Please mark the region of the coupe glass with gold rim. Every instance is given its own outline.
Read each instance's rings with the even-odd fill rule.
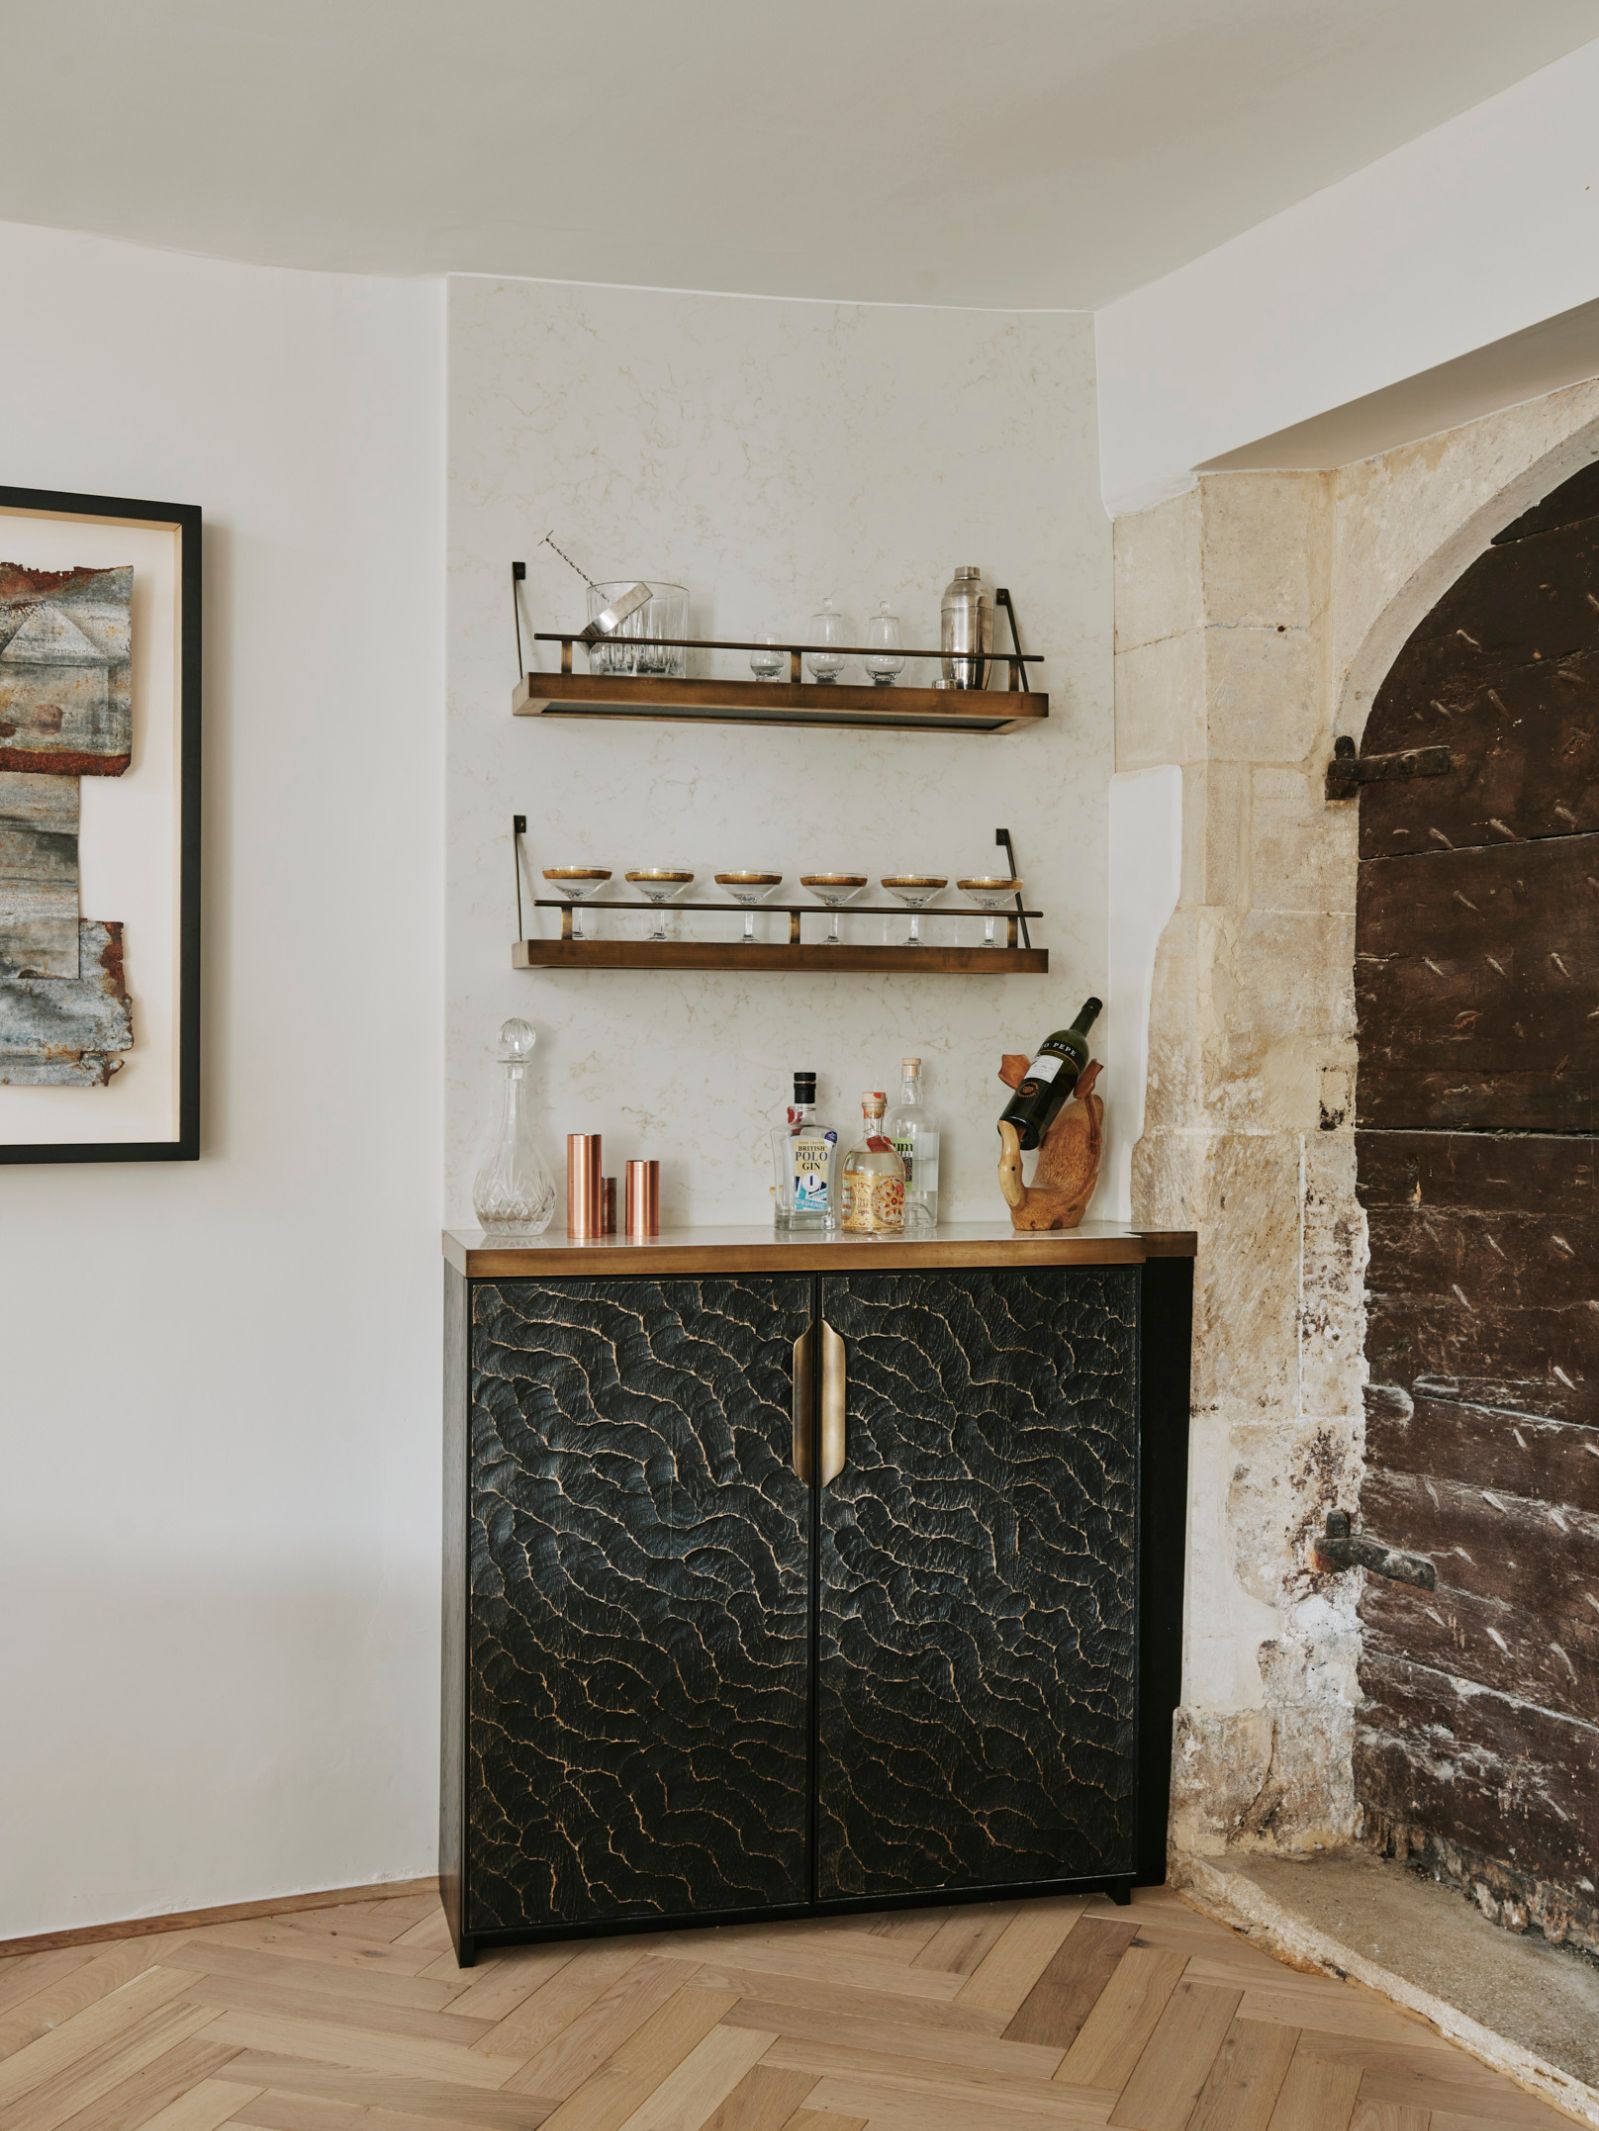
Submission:
[[[821,944],[836,946],[841,944],[839,926],[841,910],[869,885],[867,876],[842,873],[820,873],[800,876],[800,884],[818,900],[828,907],[832,914],[830,928]]]
[[[904,944],[919,946],[923,944],[920,933],[921,910],[947,886],[947,877],[908,874],[881,878],[880,884],[911,910],[909,934]]]
[[[664,869],[634,869],[626,872],[625,880],[638,888],[641,894],[656,907],[655,927],[646,935],[648,940],[659,942],[669,939],[664,906],[681,895],[695,880],[695,873],[685,869],[668,868]]]
[[[996,947],[996,914],[1011,905],[1020,894],[1024,884],[1020,878],[989,876],[961,877],[955,884],[968,900],[987,913],[983,946],[989,948]]]
[[[731,871],[714,874],[715,883],[744,909],[742,940],[746,945],[755,943],[755,908],[771,897],[783,884],[784,877],[781,873],[760,871]]]
[[[610,869],[587,866],[558,866],[543,869],[543,877],[572,906],[570,940],[580,941],[587,937],[582,930],[579,911],[576,906],[594,894],[613,877]]]

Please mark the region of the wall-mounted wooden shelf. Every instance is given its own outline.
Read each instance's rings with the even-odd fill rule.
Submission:
[[[519,941],[513,948],[513,966],[522,969],[557,969],[689,971],[755,971],[824,974],[888,974],[990,976],[1048,973],[1049,951],[1035,948],[831,945],[821,943],[616,940],[542,938]]]
[[[1021,730],[1048,716],[1048,695],[1040,691],[961,689],[621,676],[554,671],[528,673],[513,692],[513,715],[623,720],[689,720],[747,725],[998,733]]]

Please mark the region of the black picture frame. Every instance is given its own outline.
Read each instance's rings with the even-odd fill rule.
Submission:
[[[179,842],[179,908],[177,1014],[177,1132],[172,1139],[132,1142],[0,1143],[0,1164],[198,1160],[200,1153],[201,1112],[202,644],[202,510],[196,505],[0,485],[0,510],[34,511],[87,519],[130,520],[173,527],[179,535],[178,587],[177,758],[181,770],[177,830]]]

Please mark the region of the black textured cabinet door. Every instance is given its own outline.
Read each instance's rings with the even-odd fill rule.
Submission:
[[[817,1711],[819,1898],[872,1897],[1134,1872],[1137,1271],[1107,1269],[863,1274],[825,1278],[822,1315],[842,1340],[847,1383],[844,1467],[820,1495]]]
[[[467,1631],[464,1924],[469,1932],[758,1909],[808,1899],[810,1491],[792,1469],[792,1348],[812,1322],[813,1282],[801,1276],[475,1282],[471,1294],[466,1533],[470,1598]]]

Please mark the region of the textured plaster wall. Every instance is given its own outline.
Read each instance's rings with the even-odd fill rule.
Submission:
[[[1599,380],[1329,474],[1213,474],[1176,499],[1116,522],[1116,768],[1125,773],[1175,763],[1183,779],[1180,901],[1158,949],[1151,1005],[1145,1128],[1132,1163],[1135,1219],[1200,1229],[1187,1641],[1174,1837],[1179,1849],[1258,1843],[1312,1849],[1356,1832],[1350,1756],[1357,1678],[1356,1578],[1313,1574],[1308,1549],[1329,1507],[1354,1505],[1362,1444],[1364,1220],[1355,1198],[1353,936],[1357,859],[1355,806],[1326,804],[1322,778],[1336,733],[1359,737],[1376,690],[1409,631],[1500,526],[1599,452]]]
[[[200,1161],[0,1167],[0,1938],[426,1872],[435,1851],[438,1609],[438,1267],[441,971],[442,300],[427,284],[241,266],[0,224],[0,265],[12,327],[0,342],[7,482],[200,504],[205,512],[202,1145]],[[88,1110],[117,1103],[117,1082],[80,1093]]]
[[[541,1036],[534,1087],[552,1168],[568,1130],[603,1129],[612,1171],[629,1153],[660,1156],[667,1220],[762,1222],[770,1217],[767,1135],[796,1066],[818,1069],[828,1109],[847,1122],[862,1088],[892,1086],[903,1051],[920,1052],[945,1129],[944,1213],[970,1219],[998,1213],[993,1133],[999,1054],[1031,1043],[1105,981],[1107,789],[1110,767],[1110,528],[1098,496],[1090,319],[762,300],[467,278],[449,288],[448,1207],[465,1218],[493,1094],[495,1034],[507,1014],[527,1015]],[[549,528],[596,576],[655,575],[689,586],[694,633],[742,638],[764,629],[799,631],[829,591],[861,625],[881,597],[894,603],[910,643],[936,642],[939,596],[954,564],[972,559],[1013,588],[1030,646],[1046,652],[1051,714],[1043,729],[996,737],[511,719],[515,665],[507,566],[528,558],[527,614],[545,628],[582,617],[582,586],[538,539]],[[717,869],[813,870],[991,871],[996,825],[1009,826],[1053,959],[1049,976],[1000,980],[516,972],[510,814],[525,811],[533,868],[560,861],[692,867],[709,902]],[[905,920],[845,916],[846,938],[904,938]],[[725,940],[740,923],[731,907],[673,922]],[[613,912],[584,918],[610,938],[649,929],[647,916]],[[978,936],[934,915],[923,926],[933,940]],[[746,658],[728,654],[712,670],[749,679]],[[761,934],[780,938],[782,919],[761,915]]]

